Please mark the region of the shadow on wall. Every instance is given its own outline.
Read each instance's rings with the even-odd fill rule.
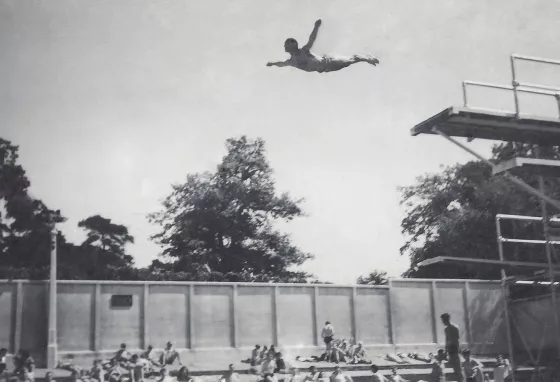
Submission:
[[[469,292],[468,307],[471,334],[470,339],[472,351],[480,354],[507,353],[507,339],[505,331],[504,318],[504,304],[502,298],[502,292],[499,287],[494,290],[490,290],[471,284]]]

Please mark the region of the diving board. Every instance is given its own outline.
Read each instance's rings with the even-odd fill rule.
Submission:
[[[516,157],[509,160],[496,164],[493,168],[493,176],[508,171],[515,174],[533,174],[554,177],[560,177],[560,161],[556,160],[530,158]]]
[[[518,116],[514,113],[510,113],[465,107],[452,106],[413,127],[410,132],[413,137],[422,134],[436,134],[434,128],[451,137],[475,138],[511,142],[530,143],[545,146],[560,146],[560,119],[531,116]]]
[[[468,258],[464,258],[444,256],[439,256],[433,258],[427,259],[417,264],[418,267],[427,266],[440,263],[476,264],[490,266],[498,266],[502,268],[529,268],[546,269],[550,265],[547,263],[542,263],[519,261],[505,261],[485,259]],[[553,266],[554,271],[560,271],[560,266]]]

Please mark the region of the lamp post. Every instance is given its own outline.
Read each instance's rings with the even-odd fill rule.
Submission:
[[[57,361],[57,231],[55,225],[54,219],[51,219],[50,230],[50,268],[49,291],[49,305],[48,328],[47,366],[47,368],[52,369],[56,367]]]

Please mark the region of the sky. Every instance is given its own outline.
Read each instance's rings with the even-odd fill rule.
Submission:
[[[31,193],[69,218],[60,228],[70,241],[81,242],[85,236],[76,223],[96,213],[127,226],[137,242],[128,248],[139,266],[150,264],[161,249],[148,238],[157,230],[144,216],[159,209],[172,184],[184,181],[187,174],[213,170],[225,153],[224,140],[242,135],[265,139],[268,159],[274,169],[278,190],[306,200],[303,205],[308,216],[282,226],[302,250],[315,254],[315,259],[302,267],[322,279],[346,284],[376,268],[398,277],[409,265],[408,259],[398,253],[405,241],[399,226],[404,213],[397,187],[413,184],[419,175],[440,170],[440,166],[464,162],[472,157],[437,136],[410,137],[411,127],[448,107],[462,104],[461,80],[475,80],[510,85],[509,54],[515,53],[560,59],[560,0],[500,0],[471,2],[450,0],[319,0],[235,0],[174,1],[156,0],[0,0],[0,136],[20,146],[20,160],[32,182]],[[266,68],[267,61],[284,60],[283,41],[290,36],[304,43],[318,18],[324,20],[313,50],[318,54],[373,53],[381,65],[358,64],[338,72],[323,74],[301,72],[292,68]],[[506,92],[472,91],[472,103],[486,107],[513,108],[512,96]],[[560,67],[554,72],[525,64],[519,70],[523,80],[560,85]],[[538,99],[521,102],[543,113],[554,113],[554,101]],[[490,142],[473,141],[470,147],[488,155]]]

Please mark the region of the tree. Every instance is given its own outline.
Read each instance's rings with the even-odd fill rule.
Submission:
[[[18,146],[14,145],[9,141],[0,138],[0,204],[3,209],[0,213],[0,273],[5,275],[1,277],[16,277],[26,268],[25,273],[32,277],[42,275],[49,263],[50,232],[53,224],[65,221],[59,211],[49,210],[43,202],[30,196],[29,192],[30,182],[22,166],[18,164]]]
[[[401,188],[402,196],[401,203],[405,208],[405,216],[401,223],[402,231],[407,241],[401,249],[401,253],[410,256],[411,266],[405,275],[409,277],[498,279],[501,275],[498,268],[476,265],[440,264],[417,268],[419,261],[439,256],[470,257],[488,259],[498,259],[495,219],[497,213],[541,216],[539,199],[521,190],[501,176],[492,176],[491,169],[484,163],[476,161],[445,168],[439,174],[430,174],[420,177],[415,185]],[[503,222],[502,237],[543,239],[542,225],[522,222]],[[544,247],[513,244],[505,244],[505,258],[511,260],[528,260],[545,262]],[[536,152],[536,146],[508,143],[495,146],[493,150],[493,161],[502,161],[515,156],[532,157]],[[560,196],[560,182],[555,178],[546,178],[545,192],[556,199]],[[560,152],[553,148],[541,148],[542,158],[560,159]],[[534,187],[538,187],[537,176],[529,175],[522,178]],[[515,274],[527,274],[532,272],[519,268]]]
[[[160,232],[151,238],[163,247],[161,256],[164,261],[155,261],[150,269],[156,274],[164,275],[172,272],[180,272],[186,277],[193,280],[307,282],[312,276],[293,268],[314,257],[294,246],[289,236],[275,229],[276,221],[289,221],[302,215],[301,200],[294,200],[287,194],[277,195],[272,169],[265,156],[265,143],[262,139],[250,140],[244,136],[238,139],[227,139],[226,144],[227,152],[215,172],[188,175],[185,183],[173,186],[172,193],[163,201],[163,210],[149,215],[150,221],[160,227]]]
[[[388,277],[387,272],[384,271],[374,270],[367,275],[358,277],[357,281],[357,284],[362,285],[384,285],[388,283]]]

